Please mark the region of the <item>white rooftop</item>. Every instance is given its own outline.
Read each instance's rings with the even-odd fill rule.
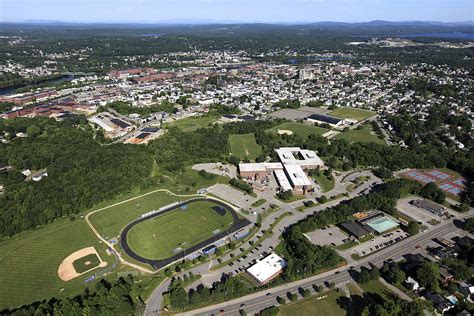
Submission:
[[[261,283],[264,283],[280,271],[287,266],[287,262],[282,258],[275,253],[271,253],[271,254],[261,260],[246,270],[251,275]]]
[[[284,171],[282,170],[275,170],[274,173],[277,179],[278,183],[284,192],[285,191],[291,190],[293,189]]]
[[[302,166],[315,165],[323,165],[324,163],[314,151],[310,150],[302,149],[298,147],[283,147],[275,150],[277,153],[282,164],[287,165],[298,165]]]
[[[263,162],[265,163],[243,163],[239,164],[239,170],[245,172],[252,172],[263,171],[279,169],[283,169],[283,165],[281,163],[275,162],[267,162],[269,163]]]
[[[284,167],[289,178],[291,183],[295,186],[311,186],[312,184],[300,165],[284,165]]]

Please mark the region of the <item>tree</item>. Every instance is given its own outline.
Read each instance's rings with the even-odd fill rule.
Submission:
[[[288,191],[281,191],[277,194],[278,198],[280,198],[282,200],[286,201],[290,200],[293,196],[293,194],[291,190],[286,190]]]
[[[35,125],[30,125],[27,129],[26,131],[28,136],[30,137],[34,137],[38,136],[41,132],[41,128]]]
[[[404,282],[406,279],[406,275],[404,271],[402,270],[396,270],[398,271],[394,271],[392,277],[392,282],[396,284],[400,284]]]
[[[439,268],[437,264],[432,262],[425,262],[417,268],[416,272],[416,276],[421,285],[429,290],[437,292],[440,290],[438,281],[440,273],[439,272]]]
[[[467,218],[464,223],[463,229],[471,233],[472,234],[474,234],[474,217],[469,217],[471,218]]]
[[[380,278],[380,272],[378,268],[374,266],[371,270],[370,272],[370,276],[371,280],[376,280]]]
[[[280,311],[278,307],[276,306],[271,306],[271,307],[264,309],[260,311],[260,316],[276,316],[278,315]]]
[[[359,275],[358,280],[359,283],[366,283],[370,281],[371,280],[371,276],[367,269],[362,269]]]
[[[418,234],[420,229],[420,224],[419,226],[418,222],[411,220],[406,227],[405,231],[411,235],[413,235]]]

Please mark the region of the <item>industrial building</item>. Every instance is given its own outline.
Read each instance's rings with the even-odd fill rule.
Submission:
[[[276,254],[272,253],[255,264],[246,270],[246,271],[254,280],[258,282],[258,284],[263,285],[267,283],[279,275],[287,265],[287,262],[282,258]]]
[[[311,122],[324,123],[328,124],[334,127],[342,127],[348,124],[348,122],[344,119],[327,115],[319,114],[311,114],[311,115],[307,117],[307,120]]]

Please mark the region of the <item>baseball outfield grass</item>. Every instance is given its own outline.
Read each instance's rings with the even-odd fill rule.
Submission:
[[[222,232],[229,228],[233,222],[232,214],[228,211],[219,213],[215,208],[220,206],[214,202],[208,201],[196,201],[188,204],[184,210],[180,208],[160,216],[149,219],[136,225],[129,231],[127,239],[130,248],[139,255],[151,259],[164,259],[174,255],[177,248],[186,249],[210,238],[217,233]]]
[[[305,139],[307,139],[309,135],[315,134],[320,136],[329,131],[328,129],[323,128],[314,126],[307,124],[292,122],[288,122],[286,123],[285,123],[270,129],[266,131],[268,131],[277,133],[279,129],[280,130],[289,130],[293,132],[295,134]]]
[[[255,160],[262,152],[261,146],[256,143],[255,135],[252,133],[245,134],[239,135],[233,134],[229,135],[229,140],[231,148],[231,154],[240,158],[240,159],[244,159]]]
[[[376,113],[372,111],[361,109],[355,108],[341,107],[343,108],[338,108],[331,112],[330,115],[341,118],[345,118],[354,119],[358,121],[360,121],[375,115]]]
[[[84,220],[77,219],[72,222],[66,219],[45,227],[16,236],[0,243],[0,282],[4,290],[0,291],[0,310],[5,308],[12,307],[44,299],[74,295],[83,291],[85,287],[82,283],[86,277],[110,268],[115,261],[115,257],[106,255],[104,248],[94,236]],[[73,252],[88,246],[94,246],[103,260],[108,262],[108,266],[102,269],[96,269],[66,283],[58,278],[58,268],[61,262]],[[87,285],[93,287],[95,282],[91,282]]]

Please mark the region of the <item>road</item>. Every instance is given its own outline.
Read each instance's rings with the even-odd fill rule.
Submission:
[[[274,199],[270,202],[280,205],[281,209],[271,214],[263,219],[261,230],[251,238],[251,241],[256,242],[262,230],[267,230],[276,218],[287,212],[292,212],[293,215],[284,217],[273,229],[274,234],[264,239],[258,249],[249,254],[247,258],[240,261],[234,261],[233,266],[226,265],[216,270],[212,269],[212,265],[218,264],[216,262],[206,263],[192,268],[190,271],[194,274],[199,274],[203,277],[187,288],[193,288],[202,283],[203,284],[209,286],[214,282],[220,280],[223,273],[227,273],[235,274],[243,271],[252,264],[253,259],[260,259],[259,254],[265,251],[271,252],[272,247],[276,247],[280,241],[279,238],[281,234],[287,227],[311,214],[336,205],[345,200],[353,198],[376,183],[380,183],[381,180],[372,175],[371,180],[366,182],[354,191],[350,192],[348,197],[344,197],[330,201],[322,205],[318,205],[314,207],[308,208],[301,212],[295,210],[295,206]],[[146,307],[145,314],[147,316],[155,315],[161,309],[162,293],[168,289],[160,285],[159,289],[155,290],[149,299]],[[230,254],[226,254],[221,256],[222,262],[231,259]],[[251,246],[247,241],[241,249],[247,249]],[[330,196],[334,195],[332,191],[326,195]],[[235,251],[237,255],[240,251]],[[265,197],[270,199],[270,196]]]
[[[249,295],[219,304],[191,311],[181,315],[214,315],[218,314],[225,315],[240,315],[238,310],[243,309],[249,313],[257,312],[263,309],[271,306],[278,305],[275,298],[279,296],[285,297],[288,292],[296,293],[300,287],[304,289],[312,289],[313,284],[320,285],[326,282],[333,282],[336,284],[342,284],[352,280],[347,267],[337,269],[302,280],[286,284]],[[367,257],[363,258],[353,265],[353,269],[358,270],[363,266],[370,264],[381,266],[389,259],[398,260],[402,259],[404,254],[414,254],[422,251],[415,247],[429,244],[433,238],[441,237],[457,229],[452,222],[445,222],[433,230],[410,237],[398,243]],[[271,292],[271,296],[266,295]],[[246,305],[241,307],[242,303]],[[223,313],[219,312],[224,309]]]

